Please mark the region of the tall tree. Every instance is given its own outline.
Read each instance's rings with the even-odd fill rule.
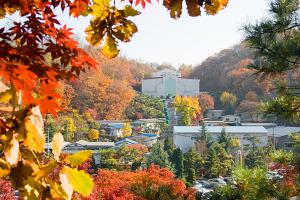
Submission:
[[[149,167],[152,164],[159,165],[162,167],[168,167],[169,169],[173,169],[171,162],[169,161],[169,157],[168,153],[164,150],[164,144],[161,142],[159,141],[153,145],[151,151],[152,152],[148,155],[147,160],[146,162]]]
[[[197,124],[199,120],[202,115],[202,111],[200,106],[199,103],[198,98],[194,97],[188,97],[176,96],[175,99],[175,106],[176,110],[180,115],[181,119],[181,123],[182,125],[186,125]]]
[[[281,84],[278,91],[278,96],[272,99],[264,105],[265,112],[277,115],[281,120],[300,121],[300,98],[298,94],[299,82],[299,56],[300,45],[298,39],[300,37],[299,28],[300,27],[299,20],[299,10],[300,2],[297,0],[275,0],[270,2],[269,17],[254,25],[247,25],[243,28],[246,35],[246,41],[250,47],[254,49],[256,54],[257,62],[252,63],[249,67],[256,70],[261,75],[261,79],[268,77],[272,77],[280,75],[284,75],[289,80]],[[296,74],[295,78],[292,77]]]
[[[183,172],[184,174],[184,167],[183,163],[184,157],[183,159],[183,154],[180,148],[176,148],[173,152],[171,157],[170,158],[172,159],[170,159],[173,165],[175,170],[175,174],[177,178],[182,178],[184,177]]]
[[[228,114],[233,114],[234,110],[234,107],[237,101],[237,97],[233,94],[229,92],[225,91],[221,94],[220,99],[220,101],[223,105],[225,109],[225,113]]]
[[[186,180],[189,184],[193,185],[196,179],[202,176],[201,172],[202,166],[203,168],[202,161],[203,161],[200,156],[195,150],[191,148],[189,151],[184,154],[184,172],[186,179]]]

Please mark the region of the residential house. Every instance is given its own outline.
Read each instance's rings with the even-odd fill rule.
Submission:
[[[140,144],[141,144],[147,147],[150,147],[157,142],[158,138],[158,135],[156,134],[148,133],[145,133],[141,134],[129,137],[129,139],[137,142]]]
[[[115,147],[118,148],[122,146],[124,146],[137,144],[139,143],[128,138],[125,138],[117,142],[115,142]]]
[[[130,124],[135,128],[142,128],[142,131],[149,130],[152,132],[160,133],[158,132],[160,132],[160,128],[163,123],[164,125],[164,120],[160,119],[153,118],[151,119],[140,119],[136,120]]]
[[[210,120],[221,120],[222,118],[223,110],[217,110],[212,109],[208,110],[206,114],[206,118],[208,118]]]
[[[99,122],[101,127],[99,128],[105,130],[108,136],[123,137],[123,130],[122,130],[126,122],[125,121],[109,120],[101,120],[97,122]]]
[[[224,115],[226,116],[222,116],[222,119],[224,122],[225,123],[228,125],[232,126],[236,126],[240,125],[240,117],[237,115]]]
[[[206,130],[212,137],[212,139],[216,140],[223,130],[224,131],[231,136],[236,137],[239,139],[242,145],[247,145],[251,144],[248,139],[255,136],[261,141],[256,145],[261,146],[266,146],[268,142],[268,131],[264,127],[260,126],[206,126]],[[196,138],[201,135],[202,130],[202,126],[173,126],[173,141],[176,147],[181,148],[183,152],[187,152],[190,148],[194,148],[196,144]]]

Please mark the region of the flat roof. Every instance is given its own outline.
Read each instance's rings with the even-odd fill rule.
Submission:
[[[290,127],[279,126],[272,128],[268,128],[267,131],[268,129],[268,134],[269,136],[273,136],[273,129],[274,131],[274,135],[275,137],[279,137],[291,134],[292,133],[300,133],[300,127]]]
[[[268,133],[268,130],[266,129],[262,126],[206,126],[206,128],[207,132],[212,133],[221,133],[222,129],[225,128],[225,132],[228,133]],[[201,126],[174,126],[173,131],[174,129],[174,133],[197,133],[201,132],[202,128]]]

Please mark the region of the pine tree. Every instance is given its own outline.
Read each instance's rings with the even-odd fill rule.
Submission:
[[[228,153],[231,146],[232,140],[232,139],[226,132],[224,127],[223,127],[219,137],[218,138],[218,143],[222,145],[223,145],[223,146]]]
[[[175,169],[175,174],[177,178],[183,178],[184,168],[183,159],[184,161],[183,154],[180,148],[176,148],[173,152],[172,154],[171,161]]]
[[[269,13],[271,17],[253,25],[248,25],[243,28],[246,36],[246,41],[249,46],[255,50],[256,60],[249,67],[254,69],[264,78],[269,76],[274,80],[274,75],[283,77],[287,75],[289,80],[278,88],[278,96],[265,103],[262,108],[267,113],[276,115],[280,119],[285,121],[300,122],[300,116],[299,75],[293,72],[299,69],[300,47],[299,39],[300,35],[299,29],[300,27],[300,22],[299,10],[300,4],[299,0],[275,0],[270,3]],[[298,76],[293,81],[296,83],[292,83],[292,77],[294,75]]]
[[[164,150],[164,144],[161,142],[159,141],[153,145],[152,148],[150,155],[147,158],[146,164],[149,166],[152,164],[159,165],[162,167],[167,167],[172,170],[173,169],[172,166],[171,162],[169,161],[169,157],[168,153]]]
[[[189,184],[193,184],[195,182],[196,178],[201,176],[200,171],[201,166],[202,168],[202,160],[199,154],[198,155],[194,149],[190,149],[189,151],[184,154],[184,172],[186,179],[186,180]]]

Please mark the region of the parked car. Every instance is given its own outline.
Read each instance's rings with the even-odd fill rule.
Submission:
[[[275,180],[278,181],[283,179],[283,175],[280,174],[276,171],[268,171],[266,175],[267,179],[271,180]]]

